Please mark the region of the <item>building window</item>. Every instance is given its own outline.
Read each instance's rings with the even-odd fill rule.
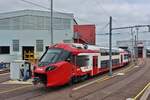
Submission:
[[[14,40],[12,41],[13,43],[13,51],[19,51],[19,40]]]
[[[10,47],[8,46],[0,46],[0,54],[10,54]]]
[[[43,40],[36,40],[36,51],[38,52],[42,52],[43,50]]]

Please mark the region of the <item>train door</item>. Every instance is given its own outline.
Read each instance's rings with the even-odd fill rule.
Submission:
[[[121,53],[121,65],[123,65],[123,55]]]
[[[99,73],[98,62],[98,56],[93,56],[92,59],[93,57],[92,61],[93,59],[93,65],[92,68],[93,66],[92,75],[95,75]]]
[[[143,58],[143,47],[138,47],[138,58]]]

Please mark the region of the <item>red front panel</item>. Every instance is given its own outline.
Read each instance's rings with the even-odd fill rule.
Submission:
[[[58,66],[55,70],[51,71],[48,71],[47,74],[47,87],[56,86],[64,85],[65,84],[69,82],[72,76],[72,69],[73,71],[72,65],[66,62],[62,62],[55,64]]]

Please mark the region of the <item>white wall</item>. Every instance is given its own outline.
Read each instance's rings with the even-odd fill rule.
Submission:
[[[36,40],[44,40],[44,51],[38,54],[42,55],[45,50],[45,46],[49,46],[50,44],[51,38],[50,31],[44,30],[38,31],[40,30],[18,30],[20,31],[16,30],[0,30],[0,46],[10,46],[10,55],[5,55],[1,54],[0,57],[0,62],[3,61],[9,62],[13,59],[22,59],[22,46],[35,46],[35,53],[36,51]],[[69,30],[54,30],[54,39],[53,37],[54,43],[58,43],[63,41],[64,40],[71,40],[73,36],[73,28]],[[12,40],[16,40],[15,39],[19,40],[19,52],[13,52],[12,47]]]
[[[50,18],[49,20],[50,13],[46,11],[27,10],[20,10],[22,11],[18,11],[0,14],[1,23],[0,24],[1,28],[0,29],[0,46],[10,46],[10,54],[6,55],[0,54],[0,62],[6,60],[4,61],[8,62],[14,59],[22,59],[22,46],[34,46],[35,54],[36,52],[36,40],[43,40],[44,42],[44,48],[43,52],[39,52],[38,54],[42,55],[45,50],[45,47],[50,45],[51,39],[51,35],[47,28],[45,28],[47,26],[50,27]],[[63,41],[64,40],[72,40],[73,36],[73,27],[74,23],[73,18],[73,14],[71,13],[62,13],[54,12],[54,18],[58,19],[56,20],[54,20],[54,29],[58,29],[54,31],[53,37],[54,43],[58,43]],[[12,40],[19,40],[19,52],[13,52],[12,44]],[[35,26],[31,28],[30,25]],[[66,28],[59,28],[63,26]],[[24,26],[26,28],[20,28]],[[60,18],[62,20],[57,20]],[[66,21],[66,19],[71,21]],[[41,27],[45,26],[44,28],[41,28]],[[67,25],[70,25],[70,27],[68,26]],[[65,27],[67,26],[67,28]],[[65,25],[66,23],[66,26]],[[36,26],[36,29],[35,27]],[[40,29],[39,28],[40,26]],[[42,30],[43,29],[45,30]]]
[[[15,58],[13,55],[6,54],[2,54],[1,56],[0,54],[0,63],[3,62],[9,63],[11,61]]]

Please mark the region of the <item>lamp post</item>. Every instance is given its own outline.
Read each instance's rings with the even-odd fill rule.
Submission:
[[[50,26],[51,38],[51,45],[53,45],[53,0],[50,0]]]
[[[134,60],[134,39],[133,32],[133,28],[131,28],[131,34],[132,40],[131,38],[132,45],[131,49],[132,48],[131,52],[132,50],[131,57],[132,63]]]
[[[109,76],[112,76],[112,17],[110,16],[109,29],[109,68],[110,66],[109,71]]]

